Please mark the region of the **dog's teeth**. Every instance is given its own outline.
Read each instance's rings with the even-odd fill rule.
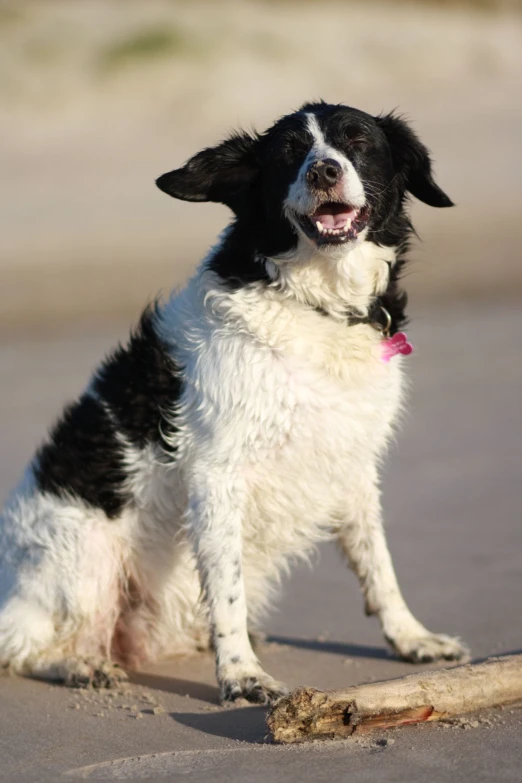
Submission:
[[[322,233],[323,229],[323,227],[320,221],[316,221],[316,226],[319,233]]]

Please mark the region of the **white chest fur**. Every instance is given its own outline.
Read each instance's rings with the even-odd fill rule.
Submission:
[[[323,315],[301,303],[282,297],[275,291],[253,287],[232,293],[216,293],[215,281],[207,290],[204,279],[198,280],[164,310],[163,335],[173,340],[173,350],[184,369],[185,388],[179,416],[178,454],[182,463],[190,470],[195,461],[208,472],[235,474],[245,482],[249,508],[243,532],[246,546],[255,539],[256,549],[298,551],[306,538],[307,548],[321,533],[322,526],[331,524],[342,508],[347,493],[383,449],[399,405],[401,394],[400,359],[382,362],[380,334],[369,325],[347,326],[346,321]]]

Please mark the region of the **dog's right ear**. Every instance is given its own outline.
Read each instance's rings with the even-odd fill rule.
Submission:
[[[234,210],[259,172],[259,163],[257,157],[259,139],[241,131],[215,147],[204,149],[189,160],[182,168],[174,170],[159,177],[156,181],[157,186],[164,192],[178,199],[189,201],[209,201],[223,203]]]

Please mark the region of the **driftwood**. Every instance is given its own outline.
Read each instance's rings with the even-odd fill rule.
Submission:
[[[413,674],[399,679],[356,686],[342,690],[325,692],[310,688],[299,688],[276,704],[267,718],[268,727],[275,742],[290,743],[316,739],[332,739],[426,721],[435,721],[522,700],[522,654],[498,658],[492,658],[481,664],[469,664],[457,667]]]

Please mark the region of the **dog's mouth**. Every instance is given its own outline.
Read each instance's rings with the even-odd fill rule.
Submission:
[[[318,207],[312,214],[307,215],[295,214],[296,219],[306,235],[318,245],[337,245],[356,240],[359,233],[365,229],[368,223],[369,215],[369,209],[366,205],[360,208],[345,203],[325,202]]]

